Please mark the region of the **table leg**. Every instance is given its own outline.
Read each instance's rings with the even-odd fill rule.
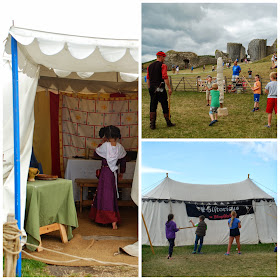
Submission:
[[[80,213],[82,213],[82,209],[83,195],[83,188],[80,184]]]
[[[59,225],[60,236],[63,243],[67,243],[68,241],[66,230],[64,225],[60,224]]]

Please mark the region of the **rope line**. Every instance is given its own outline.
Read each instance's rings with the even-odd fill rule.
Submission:
[[[44,259],[33,255],[26,252],[27,251],[21,251],[24,253],[35,258],[37,258],[46,261],[58,263],[66,263],[73,262],[81,260],[88,261],[92,261],[103,264],[107,264],[123,266],[128,266],[138,268],[138,265],[133,265],[125,263],[115,262],[110,262],[102,261],[92,258],[85,258],[69,254],[61,252],[46,248],[40,246],[43,250],[49,251],[55,253],[69,257],[72,257],[77,259],[78,260],[61,261],[57,261],[48,259]],[[36,248],[40,247],[37,245],[31,244],[29,243],[27,243],[25,244]]]
[[[3,224],[3,248],[5,259],[5,263],[4,276],[7,277],[15,277],[16,272],[17,260],[21,251],[22,247],[21,246],[20,238],[22,235],[21,231],[19,230],[17,225],[17,221],[13,219],[13,221],[7,222]]]
[[[15,222],[7,222],[3,224],[3,250],[8,253],[14,255],[18,255],[21,251],[21,249],[20,238],[22,234],[20,230],[18,229],[17,225],[17,221],[13,221]]]
[[[274,191],[265,186],[258,182],[252,179],[251,178],[252,181],[258,184],[267,189],[275,194],[276,194],[278,193]]]
[[[161,183],[165,178],[162,179],[157,182],[156,182],[149,186],[145,187],[142,188],[143,193],[144,195],[149,192],[149,191],[153,189],[154,186]]]

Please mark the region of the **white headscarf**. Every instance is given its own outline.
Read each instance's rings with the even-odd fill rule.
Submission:
[[[104,142],[100,147],[96,148],[96,153],[100,156],[106,159],[109,167],[112,172],[115,172],[118,168],[117,163],[118,159],[121,159],[125,157],[126,156],[126,152],[123,146],[117,142],[116,145],[117,146],[112,146],[110,142]]]
[[[116,145],[117,146],[112,146],[110,142],[104,142],[100,147],[96,148],[96,153],[100,156],[106,159],[108,166],[113,173],[114,173],[116,186],[117,191],[117,195],[118,199],[119,197],[117,186],[117,175],[116,170],[118,169],[117,162],[118,160],[123,158],[126,156],[126,152],[123,146],[117,142]]]

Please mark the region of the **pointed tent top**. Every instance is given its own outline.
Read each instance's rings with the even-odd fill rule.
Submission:
[[[227,184],[208,185],[202,184],[192,184],[180,182],[173,180],[166,176],[164,180],[156,187],[147,194],[143,196],[143,199],[159,199],[166,200],[189,201],[201,201],[205,202],[224,201],[233,201],[253,199],[272,199],[274,198],[261,189],[249,178],[243,181],[235,183]]]

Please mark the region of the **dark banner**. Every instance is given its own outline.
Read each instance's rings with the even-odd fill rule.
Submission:
[[[198,217],[202,215],[203,215],[210,220],[215,220],[228,219],[231,217],[230,215],[233,210],[237,212],[237,217],[241,216],[242,215],[250,214],[254,213],[251,200],[248,202],[239,204],[237,203],[233,205],[208,205],[190,204],[186,204],[186,208],[187,214],[190,217]]]

